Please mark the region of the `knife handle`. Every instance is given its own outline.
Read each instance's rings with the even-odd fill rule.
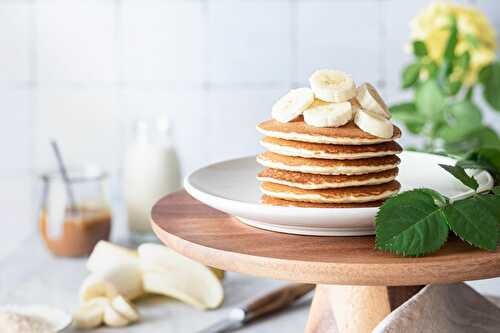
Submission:
[[[290,284],[265,295],[247,304],[243,308],[246,314],[245,318],[245,322],[247,322],[280,310],[286,307],[309,292],[314,289],[315,285],[311,284]]]

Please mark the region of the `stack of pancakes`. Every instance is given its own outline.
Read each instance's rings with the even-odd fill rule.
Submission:
[[[316,127],[308,125],[300,117],[285,124],[274,120],[264,121],[256,127],[265,136],[260,143],[269,150],[257,156],[257,162],[267,168],[258,174],[257,179],[261,181],[262,203],[266,204],[284,206],[317,207],[369,207],[378,206],[386,199],[399,191],[400,185],[395,179],[398,173],[398,166],[401,160],[395,155],[401,153],[402,149],[394,140],[400,137],[401,131],[395,125],[393,137],[386,139],[374,136],[359,129],[352,121],[341,127]]]

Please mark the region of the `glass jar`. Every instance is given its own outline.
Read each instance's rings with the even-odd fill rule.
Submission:
[[[89,255],[98,241],[109,239],[111,227],[111,212],[108,202],[105,187],[108,175],[95,167],[88,166],[83,168],[68,170],[69,183],[64,182],[63,178],[59,172],[50,172],[40,175],[43,183],[43,192],[39,221],[40,234],[48,249],[57,256],[85,256]]]
[[[129,231],[132,242],[139,244],[145,242],[156,240],[151,227],[150,220],[151,209],[155,202],[163,196],[181,188],[181,180],[179,163],[176,151],[170,133],[170,124],[165,114],[155,117],[137,121],[135,125],[134,137],[127,147],[124,162],[124,177],[123,182],[124,194],[127,210],[127,216]]]

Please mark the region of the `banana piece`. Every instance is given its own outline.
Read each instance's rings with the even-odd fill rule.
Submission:
[[[101,297],[99,298],[95,298],[81,305],[77,311],[73,315],[73,322],[77,328],[85,328],[87,329],[91,328],[95,328],[101,325],[103,321],[105,304],[109,304],[109,299]]]
[[[272,118],[280,122],[285,123],[292,121],[298,117],[313,103],[314,99],[314,95],[312,90],[308,88],[300,88],[291,90],[284,96],[279,99],[272,107]]]
[[[216,275],[216,276],[219,280],[223,280],[225,276],[225,271],[217,268],[211,267],[208,268]]]
[[[84,302],[97,297],[113,298],[119,295],[123,295],[127,299],[133,299],[144,294],[142,283],[142,273],[139,266],[131,264],[123,264],[119,265],[111,266],[106,270],[97,272],[90,275],[85,279],[80,289],[80,300]]]
[[[124,317],[130,321],[130,322],[134,322],[139,320],[139,314],[135,306],[125,299],[123,296],[119,295],[119,296],[115,297],[111,302],[112,307]]]
[[[332,103],[327,103],[319,101],[315,101],[315,104],[303,112],[304,121],[309,125],[317,127],[339,127],[344,125],[352,120],[353,114],[351,104],[350,102]]]
[[[363,131],[372,135],[383,138],[391,138],[393,135],[393,126],[390,120],[387,119],[376,113],[362,109],[358,109],[355,113],[354,119],[354,123]]]
[[[217,308],[222,303],[224,295],[221,283],[215,274],[207,267],[181,255],[171,250],[164,246],[156,244],[142,244],[138,249],[143,275],[143,285],[146,292],[169,296],[177,299],[201,309],[210,309]]]
[[[388,108],[384,101],[375,88],[370,84],[365,82],[360,86],[356,89],[356,98],[360,105],[361,105],[362,109],[370,111],[379,115],[387,119],[391,119],[391,114],[389,113]]]
[[[314,72],[309,79],[310,85],[316,98],[326,102],[333,102],[337,103],[341,102],[345,102],[355,97],[356,93],[355,85],[353,79],[345,73],[340,71],[327,69],[322,69]]]
[[[99,276],[92,274],[85,279],[80,289],[79,296],[82,303],[89,301],[96,298],[112,298],[118,296],[118,291],[116,287],[111,283],[103,279]]]
[[[99,241],[94,248],[94,249],[88,259],[86,265],[87,269],[91,272],[107,271],[111,265],[123,265],[121,264],[135,265],[139,268],[139,261],[137,251],[131,250],[106,241]]]
[[[130,322],[128,319],[116,310],[115,310],[111,304],[109,304],[104,307],[103,321],[107,326],[114,327],[120,327],[127,326]]]

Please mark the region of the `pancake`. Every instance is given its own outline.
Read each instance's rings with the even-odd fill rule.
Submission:
[[[357,159],[384,156],[398,154],[402,152],[402,147],[394,141],[370,145],[337,145],[305,142],[293,141],[270,137],[265,137],[259,143],[272,152],[289,156],[295,156],[307,158],[336,159]]]
[[[267,151],[257,156],[257,162],[262,165],[269,168],[305,173],[335,175],[355,175],[378,172],[396,168],[400,164],[400,159],[395,155],[352,160],[333,160],[310,158],[294,157],[282,155]]]
[[[267,136],[289,140],[317,143],[344,145],[365,145],[393,141],[401,136],[401,130],[396,126],[394,126],[394,133],[392,138],[382,138],[374,136],[365,132],[360,129],[351,121],[345,125],[340,127],[316,127],[308,125],[303,121],[302,116],[295,120],[287,123],[282,123],[275,120],[268,120],[257,125],[257,130]]]
[[[267,182],[262,183],[260,187],[261,192],[265,195],[285,200],[296,201],[322,203],[335,203],[339,204],[346,203],[362,203],[383,200],[397,193],[400,188],[400,183],[396,181],[391,182],[379,185],[361,186],[332,189],[306,190],[289,186]]]
[[[355,208],[378,207],[383,204],[383,201],[377,201],[362,203],[346,203],[342,204],[328,203],[316,203],[295,201],[291,201],[272,197],[265,195],[261,196],[261,203],[267,205],[279,206],[290,207],[290,206],[308,208]]]
[[[356,175],[324,175],[303,173],[267,168],[258,174],[257,179],[262,182],[268,182],[306,189],[318,189],[337,188],[357,186],[376,185],[390,182],[390,181],[394,180],[398,173],[398,169],[397,168],[375,173]]]

